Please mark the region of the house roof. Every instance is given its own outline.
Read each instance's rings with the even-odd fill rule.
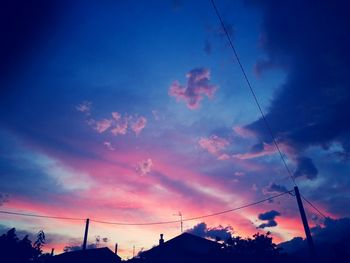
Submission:
[[[77,262],[92,263],[96,262],[107,263],[116,263],[121,261],[121,258],[110,250],[109,248],[105,247],[101,248],[91,249],[84,250],[81,250],[63,253],[55,256],[50,261],[50,263],[62,263],[60,262],[68,263],[72,262],[76,263]]]
[[[198,255],[205,255],[220,250],[221,246],[219,243],[187,233],[184,233],[170,240],[147,251],[143,252],[143,256],[147,257],[151,257],[156,256],[163,254],[174,254],[178,255],[182,254],[191,255],[189,254]]]

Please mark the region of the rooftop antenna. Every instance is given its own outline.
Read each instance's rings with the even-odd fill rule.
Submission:
[[[181,211],[179,211],[178,214],[172,214],[175,216],[179,216],[180,218],[181,229],[181,233],[183,233],[183,220]]]

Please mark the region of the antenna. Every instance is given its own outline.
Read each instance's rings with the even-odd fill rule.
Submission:
[[[179,216],[180,218],[181,229],[181,233],[183,233],[183,220],[181,211],[179,211],[178,214],[173,214],[173,216]]]

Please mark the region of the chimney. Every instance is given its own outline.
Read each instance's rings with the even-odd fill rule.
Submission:
[[[164,243],[163,234],[160,234],[159,245],[165,244]]]
[[[52,248],[51,253],[51,254],[49,255],[54,256],[54,248]]]
[[[118,243],[116,243],[115,246],[115,253],[117,256],[118,247]]]

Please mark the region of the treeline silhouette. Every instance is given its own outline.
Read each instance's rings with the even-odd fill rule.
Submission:
[[[0,236],[0,261],[5,263],[9,262],[18,263],[42,263],[46,261],[45,259],[51,255],[43,253],[42,248],[45,243],[45,234],[42,230],[38,232],[36,241],[32,242],[28,237],[28,235],[24,236],[23,239],[19,239],[17,236],[15,227]]]
[[[186,233],[165,242],[147,251],[143,251],[133,258],[126,261],[129,263],[156,263],[164,262],[171,263],[176,262],[180,263],[200,262],[205,263],[210,262],[229,263],[234,262],[238,263],[242,262],[246,263],[259,262],[277,263],[280,262],[286,263],[295,262],[350,262],[350,233],[344,233],[344,238],[337,241],[330,242],[318,243],[317,258],[311,259],[309,257],[307,247],[302,239],[298,241],[303,242],[304,245],[299,247],[295,252],[287,253],[279,246],[275,245],[269,231],[265,234],[257,233],[251,237],[245,238],[237,236],[232,236],[226,240],[217,239],[212,241]],[[43,247],[46,241],[45,233],[42,230],[37,233],[36,239],[33,243],[26,234],[21,240],[17,235],[15,227],[0,236],[0,263],[41,263],[60,262],[59,257],[54,261],[56,257],[49,253],[43,253]],[[99,260],[84,260],[84,263],[94,262],[111,263],[115,261],[105,260],[99,257]],[[82,254],[95,251],[100,249],[94,248],[79,252]],[[76,251],[72,252],[66,252],[67,255]],[[73,262],[80,262],[79,259]]]

